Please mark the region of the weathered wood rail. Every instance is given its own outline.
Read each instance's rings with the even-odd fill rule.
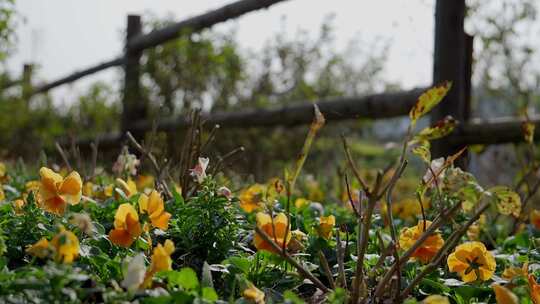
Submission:
[[[432,120],[437,120],[450,114],[461,122],[456,133],[434,144],[436,154],[447,154],[461,146],[471,144],[496,144],[522,141],[521,121],[514,118],[507,118],[484,122],[470,119],[471,73],[473,37],[466,35],[463,28],[463,22],[465,14],[465,0],[437,0],[435,10],[435,25],[433,83],[438,83],[442,80],[451,80],[454,84],[445,101],[433,110]],[[140,59],[144,50],[161,44],[176,38],[183,33],[194,33],[250,12],[266,8],[286,0],[240,0],[212,11],[184,20],[146,34],[142,33],[140,16],[128,16],[127,33],[123,55],[76,72],[51,82],[36,86],[31,91],[24,93],[29,97],[36,94],[45,93],[52,89],[109,68],[122,66],[125,74],[121,134],[103,134],[94,139],[81,139],[78,143],[86,146],[92,141],[99,141],[101,148],[117,144],[127,130],[140,135],[152,128],[152,122],[148,121],[148,106],[140,96]],[[406,115],[423,89],[355,97],[345,97],[296,103],[277,108],[263,109],[247,109],[239,111],[203,114],[203,118],[209,126],[218,124],[222,127],[229,128],[292,126],[310,123],[313,115],[312,104],[316,102],[328,121],[337,121],[362,118],[371,119],[391,118]],[[186,128],[190,122],[184,117],[161,119],[157,126],[158,130],[170,131]],[[30,77],[26,74],[26,80],[14,81],[4,85],[3,89],[11,85],[27,82]],[[540,120],[536,119],[537,129]]]

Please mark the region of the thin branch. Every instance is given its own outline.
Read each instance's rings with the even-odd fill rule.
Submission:
[[[347,174],[344,174],[344,175],[346,186],[347,193],[350,204],[355,213],[358,217],[360,217],[362,216],[360,212],[355,207],[353,198],[351,194],[350,187],[348,179]]]
[[[341,243],[339,228],[336,235],[337,246],[336,244],[338,267],[338,269],[339,275],[338,280],[340,280],[340,284],[343,288],[347,289],[347,285],[345,272],[344,261],[344,251]]]
[[[326,275],[329,282],[331,288],[334,289],[336,288],[332,274],[327,260],[322,251],[319,251],[319,259],[322,267]]]
[[[128,139],[135,148],[142,154],[147,158],[149,159],[155,171],[158,182],[161,186],[168,198],[174,197],[172,195],[172,194],[169,189],[167,184],[162,178],[162,170],[153,154],[149,151],[147,150],[140,144],[137,141],[129,131],[126,134]]]
[[[327,287],[307,269],[305,268],[285,251],[282,251],[280,246],[275,243],[268,235],[265,231],[261,230],[259,227],[255,227],[255,231],[262,237],[264,241],[270,244],[270,245],[277,253],[294,267],[295,267],[299,274],[305,278],[309,280],[321,290],[326,293],[331,290]]]
[[[58,142],[55,142],[55,146],[62,159],[68,170],[69,171],[71,172],[72,170],[72,168],[68,158],[65,152],[61,146]]]
[[[355,162],[354,162],[350,151],[348,145],[347,141],[344,135],[343,134],[341,135],[345,153],[349,164],[356,178],[360,184],[361,187],[366,194],[367,196],[370,192],[370,190],[366,183],[361,176],[359,171],[356,166]]]
[[[400,167],[396,170],[389,183],[388,189],[386,193],[387,209],[392,240],[393,240],[394,246],[393,255],[395,259],[395,262],[398,266],[400,263],[400,259],[399,254],[397,248],[398,243],[396,227],[395,227],[392,210],[392,196],[394,188],[397,182],[402,175],[407,165],[407,161],[403,158],[401,160]],[[399,294],[399,286],[401,286],[401,272],[400,267],[397,267],[397,284],[398,288],[396,294],[396,298]]]

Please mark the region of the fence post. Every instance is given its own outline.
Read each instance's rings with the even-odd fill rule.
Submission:
[[[21,95],[22,99],[26,101],[26,103],[28,103],[32,93],[33,88],[32,87],[32,79],[33,65],[28,63],[23,65],[23,71],[21,81]]]
[[[140,60],[142,55],[142,51],[132,51],[127,47],[130,40],[139,35],[142,34],[142,28],[141,17],[138,15],[128,15],[127,20],[127,30],[124,54],[125,58],[123,65],[125,77],[124,80],[123,105],[121,125],[121,131],[124,133],[128,131],[132,131],[131,128],[134,122],[145,119],[147,116],[148,109],[146,101],[143,98],[141,93],[140,78],[141,71],[140,64]],[[132,134],[137,138],[141,138],[143,134],[138,132],[137,134]]]
[[[465,0],[437,0],[435,11],[435,34],[433,72],[433,81],[435,85],[446,80],[452,81],[453,85],[447,96],[443,102],[433,109],[431,117],[432,123],[436,122],[448,115],[450,115],[462,123],[469,117],[469,111],[466,94],[471,91],[467,86],[467,82],[464,77],[470,69],[467,65],[466,44],[464,28],[465,4]],[[442,139],[433,143],[432,151],[433,157],[447,156],[456,152],[461,148],[451,144],[448,140]],[[466,155],[456,161],[456,165],[462,167],[466,167]],[[455,131],[459,133],[459,129]]]

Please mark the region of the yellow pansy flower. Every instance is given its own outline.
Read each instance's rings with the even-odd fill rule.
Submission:
[[[441,235],[437,231],[431,235],[416,249],[412,255],[412,257],[419,260],[423,263],[429,262],[437,253],[444,244],[444,240]],[[403,250],[407,250],[412,247],[425,231],[424,228],[426,229],[433,223],[429,221],[426,221],[424,226],[424,221],[419,221],[417,225],[412,227],[407,228],[403,228],[400,233],[399,240],[399,245]]]
[[[301,243],[303,242],[307,239],[307,235],[305,233],[298,229],[291,231],[292,238],[286,247],[292,252],[297,252],[303,249],[304,249],[304,245]]]
[[[308,196],[307,196],[310,201],[321,202],[323,201],[324,197],[324,192],[321,190],[319,182],[317,181],[312,177],[308,177],[306,180],[306,189],[308,193]]]
[[[7,174],[7,169],[5,163],[1,162],[0,163],[0,183],[4,183],[8,181],[9,177]]]
[[[439,295],[431,295],[427,297],[422,301],[422,304],[450,304],[450,303],[449,299],[445,296]]]
[[[249,288],[247,288],[243,290],[242,295],[245,299],[253,303],[258,304],[264,304],[265,302],[265,294],[254,285],[251,282],[248,287]]]
[[[130,203],[125,203],[120,205],[116,212],[115,216],[114,225],[114,229],[109,232],[109,239],[115,244],[124,247],[130,247],[133,242],[141,235],[142,231],[141,226],[139,221],[139,217],[135,209]]]
[[[63,215],[68,204],[74,205],[80,203],[82,192],[82,181],[80,175],[75,171],[72,172],[64,178],[59,174],[48,168],[42,167],[39,172],[41,177],[40,183],[39,194],[37,197],[40,207],[49,212],[59,215]]]
[[[55,251],[55,260],[58,262],[67,263],[71,263],[74,259],[78,257],[79,253],[79,241],[77,237],[70,231],[64,229],[62,226],[60,232],[51,240],[51,244]]]
[[[301,209],[305,206],[309,205],[310,201],[304,198],[297,198],[295,201],[295,205],[296,209]]]
[[[511,280],[516,277],[524,275],[522,268],[516,267],[509,267],[505,269],[504,270],[501,276],[505,279],[507,280]]]
[[[44,238],[42,238],[37,242],[26,249],[26,252],[33,256],[43,259],[51,255],[53,251],[53,249],[48,240]]]
[[[287,225],[288,221],[287,216],[283,213],[279,213],[272,219],[270,215],[265,213],[260,212],[256,214],[257,227],[266,233],[277,245],[281,247],[285,244],[286,247],[291,238],[290,222],[288,228]],[[276,253],[276,252],[269,243],[264,240],[257,232],[254,237],[254,243],[255,247],[259,250],[265,250]],[[286,235],[286,230],[288,232]]]
[[[15,212],[15,214],[20,215],[23,213],[23,209],[26,204],[24,200],[22,199],[17,199],[11,204],[13,204],[13,208]]]
[[[486,248],[484,244],[480,242],[473,241],[464,243],[456,247],[453,253],[450,254],[447,260],[448,267],[451,272],[457,272],[464,282],[472,282],[478,279],[485,281],[489,280],[493,276],[496,266],[496,262],[493,256]]]
[[[88,181],[86,182],[85,182],[83,187],[82,190],[82,194],[87,197],[93,197],[94,195],[94,185],[92,182]]]
[[[170,240],[166,240],[164,244],[158,244],[153,250],[152,258],[151,260],[150,271],[155,273],[156,272],[172,270],[172,261],[171,256],[175,249],[174,243]]]
[[[40,185],[41,185],[40,181],[36,180],[32,180],[25,183],[25,191],[29,193],[30,192],[35,192],[39,191]]]
[[[136,179],[136,188],[142,190],[140,191],[144,191],[146,189],[152,189],[154,186],[155,180],[154,176],[150,175],[138,175]]]
[[[117,186],[123,191],[127,198],[129,198],[137,193],[137,187],[134,181],[130,178],[129,177],[127,181],[122,180],[124,179],[117,178],[116,181]]]
[[[320,217],[320,221],[319,225],[317,229],[318,234],[323,238],[328,240],[332,235],[333,229],[335,225],[336,221],[334,215],[329,215],[331,216],[324,217],[324,216]]]
[[[240,201],[240,207],[246,212],[250,213],[260,208],[264,198],[265,186],[260,184],[254,184],[242,192],[239,197]]]
[[[148,270],[145,275],[144,281],[141,287],[150,287],[152,279],[155,273],[162,271],[172,270],[172,261],[171,256],[175,249],[174,243],[170,240],[167,239],[163,245],[159,244],[154,248],[151,260],[151,264]]]
[[[114,185],[111,184],[106,186],[103,189],[103,195],[106,197],[111,197],[113,195],[114,189]]]
[[[530,213],[530,222],[536,229],[540,229],[540,210],[532,210]]]
[[[164,206],[163,200],[161,196],[156,190],[152,190],[152,191],[148,197],[146,194],[141,194],[138,201],[139,205],[140,213],[142,214],[146,213],[149,217],[153,226],[158,228],[162,230],[167,230],[169,221],[171,214],[165,211]]]
[[[415,199],[405,199],[403,200],[392,204],[392,213],[401,219],[409,221],[415,221],[422,213],[420,203]],[[429,201],[424,201],[423,204],[424,209],[429,208]]]

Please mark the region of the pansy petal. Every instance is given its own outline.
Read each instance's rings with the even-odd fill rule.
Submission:
[[[134,240],[128,231],[124,229],[114,229],[109,232],[109,238],[111,242],[119,246],[126,247],[130,247]]]
[[[152,215],[153,214],[161,214],[164,210],[164,204],[163,200],[160,195],[156,190],[153,190],[150,194],[149,198],[148,207],[148,213]]]
[[[166,230],[168,229],[168,225],[171,214],[167,212],[164,212],[157,216],[151,216],[151,221],[153,226],[165,231]]]
[[[140,236],[142,232],[142,229],[140,224],[138,220],[133,217],[132,214],[127,214],[126,219],[126,224],[127,230],[132,237],[136,238]]]

